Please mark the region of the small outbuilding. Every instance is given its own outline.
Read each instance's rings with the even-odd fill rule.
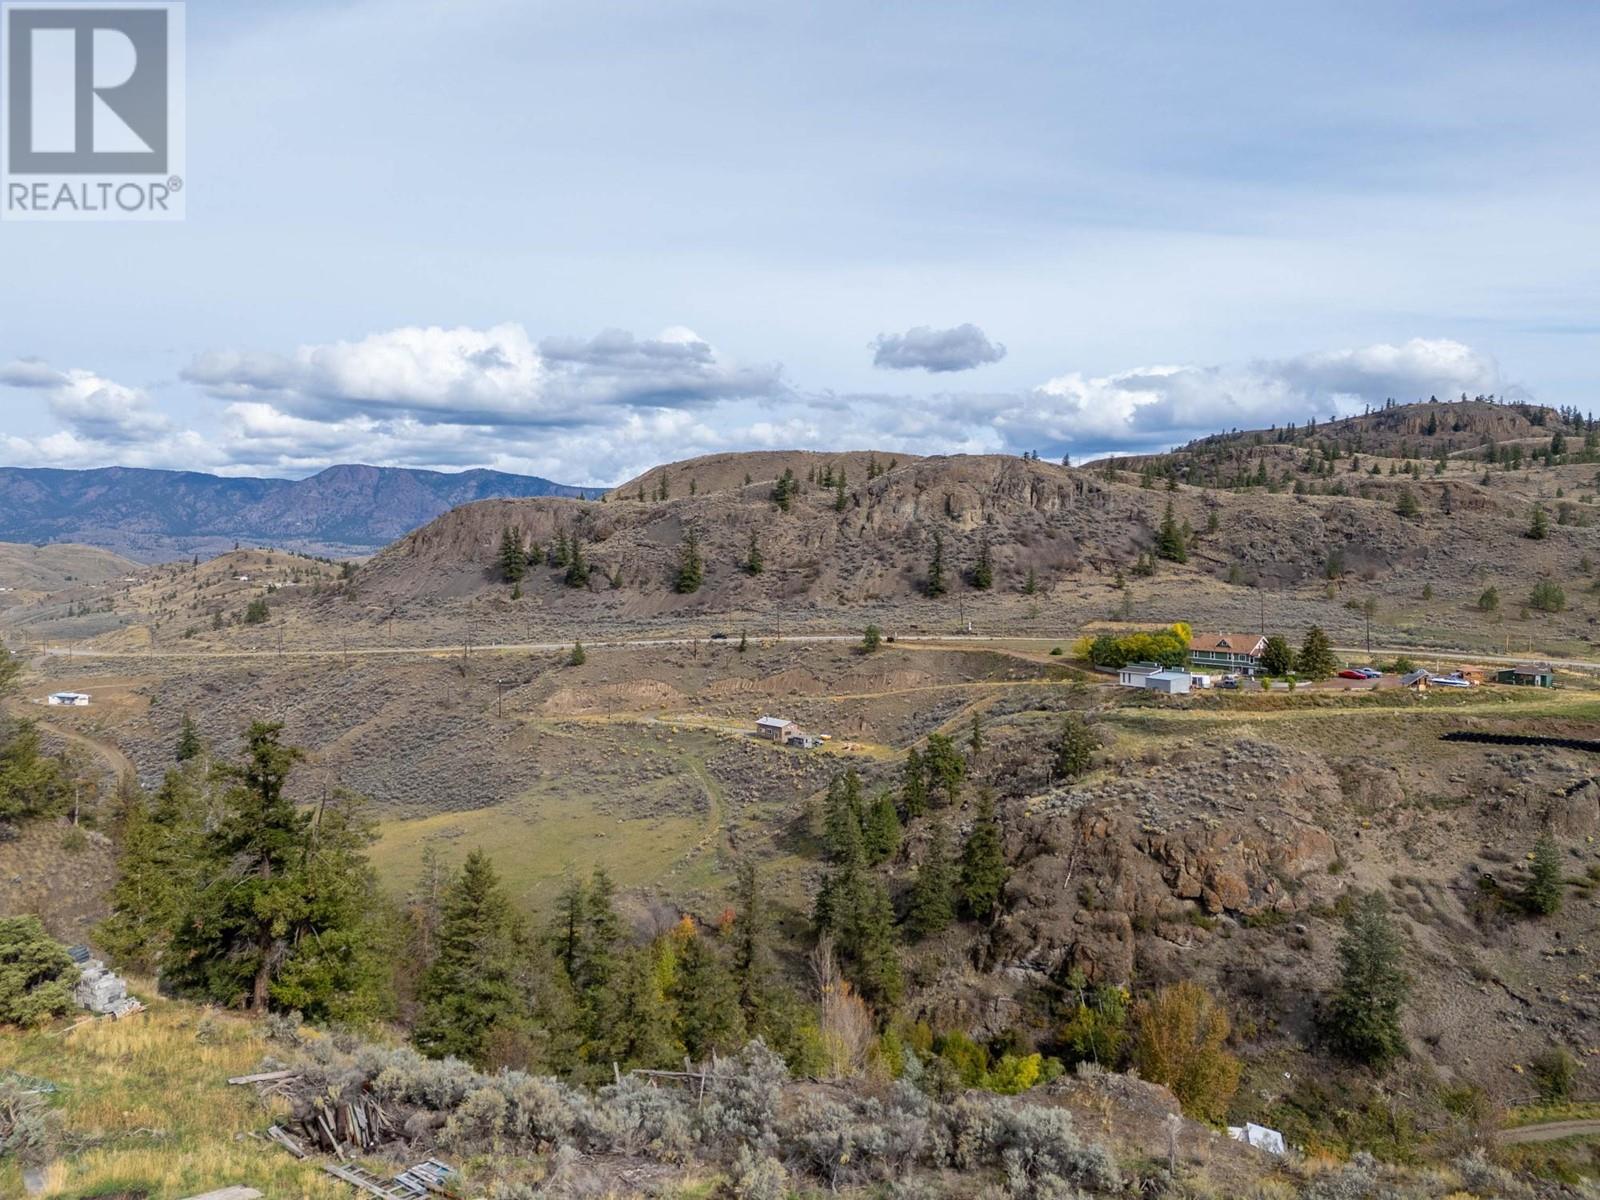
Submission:
[[[1504,684],[1550,688],[1556,687],[1554,669],[1547,664],[1522,664],[1517,666],[1499,671],[1496,676],[1496,682]]]
[[[1434,679],[1433,674],[1425,669],[1417,669],[1402,676],[1399,681],[1402,686],[1419,691],[1426,691]]]
[[[782,744],[786,742],[790,732],[796,730],[794,723],[787,719],[769,716],[762,716],[755,723],[756,736]]]
[[[84,693],[64,691],[50,694],[47,698],[47,705],[54,706],[89,707],[91,700],[91,695]]]
[[[1193,686],[1193,678],[1189,672],[1179,669],[1163,669],[1146,677],[1144,686],[1149,690],[1165,694],[1188,694]]]

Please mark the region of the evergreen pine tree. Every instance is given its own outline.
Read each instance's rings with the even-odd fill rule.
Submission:
[[[914,819],[923,815],[928,810],[928,780],[924,761],[920,752],[914,746],[908,753],[902,770],[901,805],[908,819]]]
[[[301,752],[280,742],[281,725],[256,722],[247,729],[245,764],[223,768],[232,783],[224,800],[224,815],[207,840],[206,855],[217,872],[181,920],[174,939],[180,965],[170,978],[174,983],[224,1003],[242,1002],[261,1012],[269,1006],[271,984],[284,959],[286,927],[297,923],[304,910],[299,869],[307,848],[310,817],[300,812],[284,793],[284,783]]]
[[[892,796],[886,791],[880,793],[867,811],[863,824],[862,841],[866,861],[874,866],[885,863],[899,851],[902,835],[902,829]]]
[[[1295,663],[1298,674],[1310,679],[1324,679],[1334,674],[1339,667],[1325,631],[1319,626],[1313,626],[1308,629]]]
[[[95,931],[96,942],[119,963],[150,974],[159,970],[177,924],[206,882],[210,865],[205,850],[206,791],[204,775],[196,766],[168,771],[155,795],[148,801],[137,795],[124,816],[120,839],[117,880],[109,895],[110,914]]]
[[[183,717],[179,735],[175,749],[175,758],[178,763],[184,763],[201,756],[204,747],[191,713],[186,710]]]
[[[570,540],[564,580],[565,585],[572,588],[583,588],[588,586],[591,572],[590,566],[586,558],[580,536],[575,531]]]
[[[1397,501],[1395,510],[1398,515],[1407,518],[1413,518],[1421,514],[1421,508],[1415,494],[1410,487],[1406,486],[1402,488]]]
[[[757,531],[752,530],[750,535],[746,559],[743,565],[746,573],[752,576],[760,575],[764,569],[764,559]]]
[[[509,583],[519,583],[525,576],[527,565],[527,557],[524,549],[520,532],[508,526],[503,531],[498,558],[498,562],[503,580]]]
[[[974,711],[970,720],[968,746],[969,753],[974,762],[980,756],[984,748],[985,740],[981,713]]]
[[[675,591],[681,594],[691,594],[699,590],[704,580],[704,568],[698,531],[692,524],[684,528],[679,550],[679,562],[674,585]]]
[[[833,779],[826,795],[824,817],[824,840],[830,860],[838,865],[860,862],[865,856],[863,833],[862,793],[859,775],[852,769]]]
[[[664,987],[661,972],[652,947],[634,947],[619,958],[612,994],[605,998],[606,1012],[604,1022],[586,1042],[587,1059],[599,1063],[616,1063],[631,1068],[662,1069],[682,1065],[684,1049],[674,1032],[676,1018]]]
[[[923,757],[923,767],[929,781],[930,800],[935,787],[942,790],[946,804],[954,805],[959,799],[960,789],[966,773],[966,761],[948,735],[934,733],[928,736]]]
[[[935,597],[945,594],[947,590],[944,563],[944,545],[942,533],[935,531],[933,535],[933,550],[929,563],[925,589],[928,596]]]
[[[836,480],[836,488],[833,507],[836,512],[841,513],[846,510],[848,499],[845,473],[842,468]]]
[[[1188,555],[1182,531],[1176,519],[1173,502],[1168,500],[1159,530],[1154,551],[1156,557],[1170,561],[1181,563],[1187,562]]]
[[[1054,776],[1059,779],[1074,780],[1086,773],[1090,768],[1097,745],[1096,739],[1081,716],[1074,714],[1065,719],[1058,739],[1054,767]]]
[[[963,848],[959,884],[959,892],[963,910],[976,919],[987,919],[997,909],[1008,872],[1004,857],[1001,836],[992,798],[986,793],[980,796],[977,815]]]
[[[586,653],[585,649],[580,641],[575,641],[567,660],[569,666],[575,667],[584,665],[586,661]]]
[[[1529,539],[1536,540],[1544,540],[1548,535],[1548,517],[1543,505],[1535,504],[1533,511],[1530,526],[1526,534]]]
[[[792,469],[786,468],[781,477],[777,480],[772,491],[771,498],[780,510],[786,513],[791,511],[794,497],[799,489]]]
[[[678,1038],[691,1058],[703,1061],[714,1052],[724,1054],[741,1046],[746,1038],[746,1025],[739,1001],[739,989],[733,976],[713,946],[702,936],[695,934],[687,939],[679,952],[674,982],[668,997],[676,1009]]]
[[[571,561],[571,551],[568,536],[565,530],[561,529],[557,533],[557,538],[550,551],[548,557],[549,564],[553,569],[560,570],[567,568]]]
[[[935,935],[947,928],[954,920],[955,871],[949,856],[948,832],[943,822],[936,817],[930,822],[928,843],[911,890],[905,925],[908,934],[914,941]]]
[[[1334,1048],[1351,1059],[1381,1068],[1407,1052],[1399,1017],[1411,985],[1402,965],[1402,943],[1390,919],[1383,897],[1375,892],[1363,896],[1345,919],[1345,932],[1337,947],[1341,968],[1339,984],[1328,1008],[1327,1033]]]
[[[760,1030],[769,1007],[772,984],[773,957],[771,943],[772,918],[754,860],[745,859],[736,868],[734,899],[734,922],[731,933],[731,963],[740,1008],[751,1030]]]
[[[529,1016],[527,1000],[520,982],[519,965],[525,950],[525,930],[489,858],[480,850],[473,850],[446,890],[442,903],[436,957],[423,978],[419,992],[422,1009],[413,1039],[420,1050],[434,1057],[453,1056],[486,1065],[495,1031],[526,1030]]]
[[[1546,834],[1537,841],[1533,854],[1530,876],[1521,898],[1524,906],[1531,914],[1548,917],[1558,911],[1562,903],[1564,886],[1560,853],[1554,841]]]
[[[1030,566],[1028,570],[1023,590],[1024,594],[1031,596],[1037,594],[1038,590],[1038,582],[1035,568]]]
[[[989,540],[986,535],[980,542],[978,556],[971,573],[972,586],[980,590],[989,590],[993,584],[993,570],[991,549]]]

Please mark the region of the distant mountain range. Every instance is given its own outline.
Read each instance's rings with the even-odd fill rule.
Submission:
[[[414,469],[343,465],[304,479],[222,477],[203,473],[113,467],[88,470],[0,468],[0,541],[27,543],[77,543],[100,547],[146,562],[229,550],[237,543],[274,546],[336,557],[368,554],[461,504],[491,498],[598,497],[600,493],[532,477],[476,469],[454,474]]]

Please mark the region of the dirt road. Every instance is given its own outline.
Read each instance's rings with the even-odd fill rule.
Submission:
[[[1499,1141],[1503,1144],[1515,1144],[1549,1142],[1578,1137],[1600,1136],[1600,1119],[1579,1119],[1532,1124],[1504,1130],[1499,1133]]]
[[[55,737],[85,750],[100,761],[118,781],[126,776],[136,776],[137,772],[133,763],[114,743],[94,738],[50,720],[39,713],[38,706],[19,699],[12,699],[6,702],[6,709],[16,718],[32,722]]]

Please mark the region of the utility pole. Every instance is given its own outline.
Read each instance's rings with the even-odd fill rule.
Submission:
[[[504,688],[507,682],[505,679],[496,679],[497,693],[497,719],[503,718],[503,700]]]

